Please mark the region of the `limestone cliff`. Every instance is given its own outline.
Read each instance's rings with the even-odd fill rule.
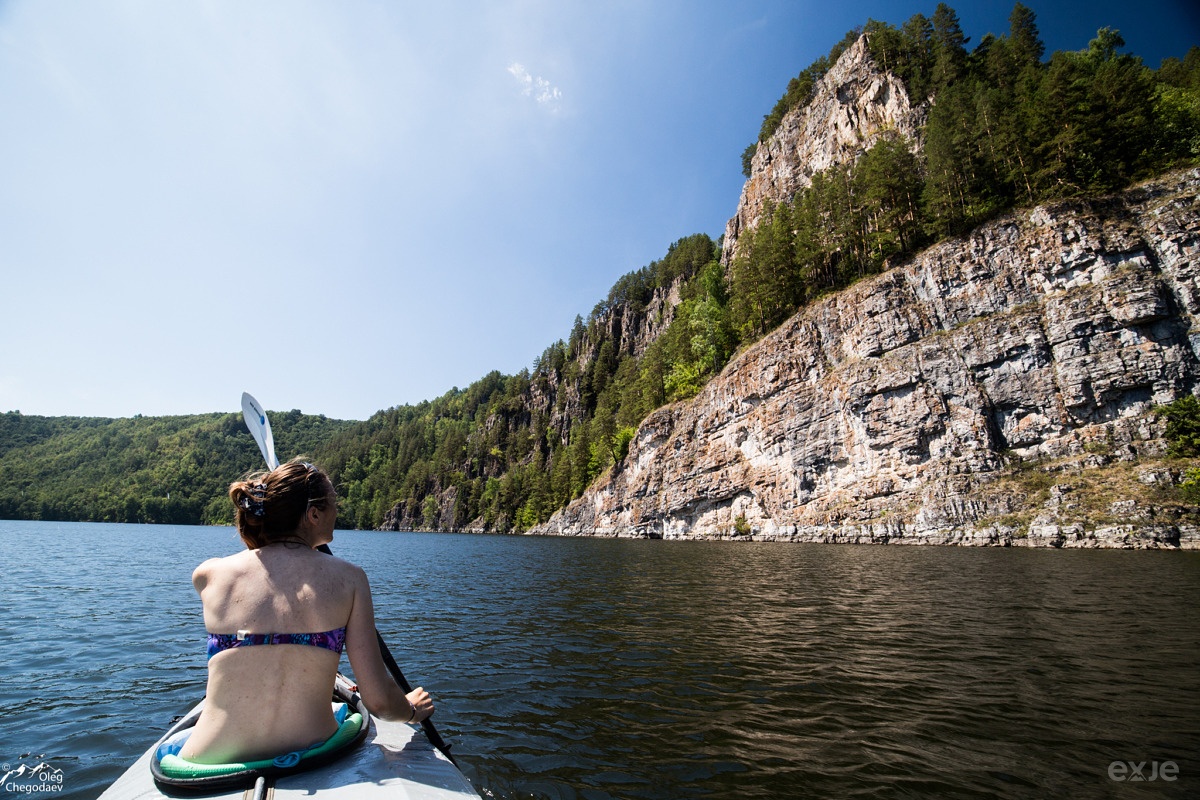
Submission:
[[[781,540],[1092,546],[1200,546],[1200,530],[1185,510],[1162,499],[1153,487],[1176,479],[1151,408],[1197,390],[1200,379],[1200,335],[1192,329],[1200,306],[1200,172],[1193,169],[1107,199],[1040,206],[993,222],[960,239],[944,242],[897,268],[813,304],[736,358],[692,401],[661,409],[643,421],[623,463],[534,533],[624,535],[676,538],[741,536]],[[747,186],[738,215],[760,194]]]
[[[754,228],[766,202],[780,203],[811,184],[812,176],[835,165],[851,162],[876,143],[880,135],[889,131],[899,133],[919,146],[928,108],[923,105],[912,107],[903,82],[889,73],[880,70],[870,56],[865,37],[847,49],[817,85],[808,105],[788,113],[770,139],[759,144],[751,162],[751,174],[744,186],[736,212],[726,226],[723,247],[723,259],[727,264],[734,254],[741,233]]]

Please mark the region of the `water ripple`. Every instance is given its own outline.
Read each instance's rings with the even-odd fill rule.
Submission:
[[[379,627],[411,680],[435,692],[440,729],[485,797],[512,799],[879,797],[1197,796],[1200,792],[1200,639],[1192,610],[1200,603],[1200,553],[1081,553],[339,533],[333,549],[368,570],[376,596]],[[202,623],[189,578],[195,563],[239,547],[229,530],[0,522],[0,543],[12,562],[0,600],[4,629],[20,646],[0,650],[0,761],[38,754],[65,771],[69,797],[94,797],[203,691]],[[1140,786],[1110,782],[1106,768],[1114,761],[1176,761],[1180,780]]]

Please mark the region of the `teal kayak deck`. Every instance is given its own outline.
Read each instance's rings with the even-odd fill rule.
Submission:
[[[276,778],[268,795],[279,800],[304,797],[313,800],[340,798],[361,798],[367,800],[477,800],[480,796],[454,764],[432,746],[421,729],[408,724],[384,721],[372,717],[370,729],[364,742],[334,762],[313,769]],[[216,798],[251,798],[254,792],[243,788],[207,794],[177,794],[171,789],[163,790],[152,778],[150,763],[160,740],[152,746],[100,796],[100,800],[148,800],[154,798],[189,796]],[[197,715],[204,705],[201,701],[187,716]]]

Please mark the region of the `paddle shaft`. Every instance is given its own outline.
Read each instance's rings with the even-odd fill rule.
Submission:
[[[396,682],[406,694],[414,690],[403,674],[401,669],[395,660],[381,634],[376,630],[377,639],[384,664]],[[451,745],[445,742],[429,717],[420,722],[430,743],[444,755],[457,767],[457,763],[450,751]],[[326,554],[332,555],[330,548],[325,544],[319,545],[316,549]]]

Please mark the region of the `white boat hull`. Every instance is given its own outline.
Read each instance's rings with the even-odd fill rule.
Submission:
[[[302,797],[311,800],[332,800],[336,798],[374,800],[479,800],[479,795],[453,763],[430,744],[422,730],[407,724],[384,721],[372,717],[366,740],[335,761],[316,768],[275,778],[264,796],[285,800]],[[164,791],[154,780],[151,773],[151,758],[166,735],[150,748],[100,796],[100,800],[148,800],[166,797],[199,796],[214,798],[254,798],[254,789],[225,790],[210,794],[178,793],[169,787]],[[185,720],[200,713],[202,701],[185,716]]]

